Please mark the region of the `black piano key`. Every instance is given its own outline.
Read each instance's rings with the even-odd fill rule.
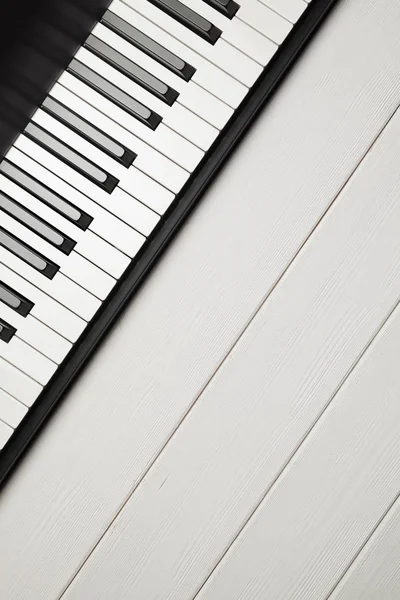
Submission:
[[[87,66],[75,59],[73,59],[68,67],[68,71],[95,90],[100,93],[120,107],[133,117],[154,131],[162,120],[162,117],[148,108],[119,88],[111,83]]]
[[[7,195],[0,192],[0,209],[35,233],[64,254],[69,255],[75,246],[76,242],[35,214]]]
[[[231,19],[235,16],[240,7],[237,3],[232,0],[202,0],[207,4],[225,16]]]
[[[13,327],[10,325],[0,317],[0,338],[3,342],[7,343],[12,339],[15,334],[17,330]]]
[[[215,44],[223,32],[206,19],[182,3],[178,0],[147,0],[152,4],[167,14],[199,36],[211,44]]]
[[[110,11],[106,11],[101,22],[111,30],[118,34],[137,48],[166,68],[186,81],[190,80],[196,71],[195,68],[134,27]]]
[[[82,230],[86,230],[94,219],[92,217],[71,203],[27,173],[6,159],[0,163],[0,173],[6,176],[21,187],[68,220],[74,224]]]
[[[0,245],[28,264],[30,266],[41,273],[49,279],[53,279],[55,275],[59,270],[59,266],[54,263],[13,235],[0,226]]]
[[[91,34],[84,45],[95,54],[114,67],[133,81],[170,106],[175,102],[179,95],[178,92],[157,78],[113,48],[98,38]]]
[[[43,128],[32,122],[27,125],[24,131],[25,135],[39,144],[60,159],[103,189],[110,193],[114,190],[118,183],[118,179],[104,171],[77,151],[54,136]]]
[[[24,317],[28,315],[34,306],[34,303],[29,300],[22,295],[18,292],[7,285],[7,284],[0,280],[0,301],[19,314]]]
[[[47,112],[74,131],[115,160],[128,168],[131,166],[137,155],[114,140],[109,136],[58,101],[48,96],[44,101],[41,108]]]

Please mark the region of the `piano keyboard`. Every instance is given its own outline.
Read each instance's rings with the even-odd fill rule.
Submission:
[[[0,478],[4,476],[129,298],[155,259],[256,114],[335,0],[113,0],[104,14],[0,163],[0,450]]]

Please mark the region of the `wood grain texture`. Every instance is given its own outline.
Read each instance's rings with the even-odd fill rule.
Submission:
[[[65,600],[124,598],[187,600],[193,597],[328,404],[332,396],[400,299],[400,170],[397,165],[400,152],[400,114],[399,110],[331,210],[272,294],[191,412],[65,595]],[[313,479],[311,474],[305,474],[303,483],[297,478],[282,502],[282,513],[260,519],[262,534],[256,528],[253,535],[262,537],[268,524],[277,523],[265,545],[255,545],[250,541],[221,584],[198,597],[212,600],[300,598],[321,600],[324,580],[320,571],[317,584],[301,555],[296,561],[310,579],[295,580],[295,568],[270,570],[265,564],[291,560],[292,554],[301,553],[301,538],[297,539],[291,526],[307,518],[303,527],[309,534],[303,556],[310,563],[318,558],[324,541],[310,520],[310,506],[320,490],[310,489],[307,508],[296,503]],[[280,531],[286,543],[275,558],[275,537]],[[336,507],[329,506],[328,495],[323,497],[325,503],[324,514]],[[369,475],[368,465],[360,464],[365,476]],[[329,434],[327,446],[333,443],[334,437]],[[357,430],[359,424],[353,420],[350,425]],[[338,568],[332,559],[331,570]],[[262,583],[253,586],[252,578]],[[319,543],[318,554],[312,555]]]
[[[354,562],[333,593],[329,596],[329,600],[398,600],[400,596],[400,502],[398,499]]]
[[[203,600],[319,600],[325,599],[347,565],[400,490],[400,438],[398,425],[400,417],[400,376],[398,366],[398,357],[400,353],[400,310],[398,309],[389,321],[383,333],[367,353],[283,475],[273,489],[197,598]]]
[[[314,227],[400,101],[400,42],[397,25],[400,15],[400,5],[390,0],[347,0],[340,5],[212,189],[76,386],[0,497],[0,597],[9,600],[54,600],[63,590],[209,380],[290,261]]]

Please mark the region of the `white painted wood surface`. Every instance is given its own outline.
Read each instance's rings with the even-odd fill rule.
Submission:
[[[398,600],[400,596],[400,500],[397,499],[364,547],[352,564],[337,587],[329,597],[329,600]]]
[[[269,598],[276,600],[324,600],[367,536],[398,494],[400,487],[400,437],[399,433],[400,409],[400,378],[398,368],[398,358],[400,354],[400,308],[388,322],[383,333],[362,360],[284,473],[198,596],[199,600],[262,600]]]
[[[344,0],[325,26],[199,208],[76,386],[0,497],[0,597],[9,600],[57,600],[175,430],[320,219],[400,102],[400,40],[398,34],[400,5],[394,0]]]
[[[400,170],[397,163],[400,152],[400,109],[327,215],[196,404],[157,462],[113,525],[66,595],[66,600],[124,598],[183,600],[194,597],[196,593],[329,403],[332,396],[400,299]],[[273,562],[275,547],[273,539],[291,520],[282,507],[262,529],[276,523],[265,546],[250,547],[226,576],[215,592],[200,594],[200,598],[221,599],[290,598],[324,598],[316,588],[293,592],[294,565],[290,567],[292,577],[277,568],[278,585],[259,589],[250,584],[259,572],[270,583],[273,579],[271,571],[261,565]],[[317,506],[297,506],[295,485],[282,503],[300,525],[302,513],[308,514],[305,529],[312,530],[308,545],[310,551],[297,560],[301,572],[306,572],[318,542],[318,530],[309,522],[312,511],[317,512],[322,499],[316,497]],[[288,540],[279,557],[290,556],[303,541],[301,533],[289,526]],[[308,489],[313,471],[304,474],[304,486],[296,477],[295,484]],[[341,446],[340,433],[328,443]],[[356,431],[360,425],[350,422]],[[397,433],[398,421],[392,424]]]

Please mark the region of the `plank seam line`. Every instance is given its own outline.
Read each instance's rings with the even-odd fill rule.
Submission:
[[[400,300],[398,300],[387,316],[367,343],[361,353],[344,376],[328,401],[314,421],[305,433],[300,441],[276,476],[258,502],[236,534],[197,591],[191,600],[195,600],[225,557],[229,552],[239,537],[247,527],[266,499],[273,491],[279,483],[280,480],[290,466],[297,454],[321,422],[325,414],[332,405],[336,397],[343,386],[355,370],[386,325],[396,310],[400,305]]]
[[[364,543],[360,546],[359,550],[355,553],[353,557],[336,582],[331,589],[331,590],[326,597],[325,600],[329,600],[332,596],[335,591],[339,586],[341,582],[352,569],[365,548],[370,544],[378,530],[379,530],[389,516],[392,511],[396,508],[396,505],[400,499],[400,490],[395,497],[371,531],[366,538]]]
[[[139,478],[131,491],[123,501],[112,519],[94,544],[63,588],[56,600],[62,600],[69,588],[100,544],[134,494],[145,479],[153,467],[158,461],[169,443],[186,420],[192,410],[238,344],[264,305],[301,254],[305,247],[342,193],[365,160],[399,109],[399,103],[389,116],[361,157],[354,168],[339,189],[325,210],[314,225],[284,269],[270,288],[266,295],[261,301],[240,332],[228,351],[206,381],[193,401],[178,421],[176,425],[149,465]],[[192,600],[196,598],[198,594],[238,536],[243,528],[251,518],[264,498],[263,497],[233,540],[196,593]],[[361,358],[380,331],[381,327],[370,341],[355,364]],[[395,309],[390,310],[389,318]],[[340,386],[345,382],[343,380]],[[350,374],[351,370],[346,377]]]

